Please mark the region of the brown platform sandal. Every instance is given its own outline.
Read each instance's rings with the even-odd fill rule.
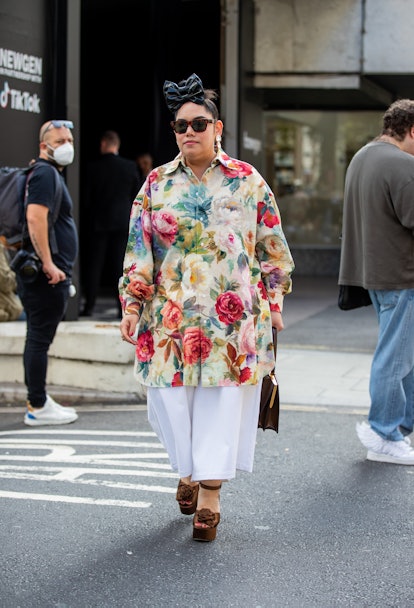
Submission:
[[[193,522],[193,540],[210,542],[216,538],[217,527],[220,521],[220,513],[213,513],[209,508],[203,508],[199,510],[196,510]],[[209,490],[219,490],[222,484],[215,486],[209,486],[200,482],[200,486],[204,489]],[[201,528],[195,526],[196,523],[202,523],[209,527]]]
[[[179,503],[180,510],[182,514],[191,515],[195,513],[197,504],[198,494],[199,488],[199,484],[195,485],[186,484],[180,480],[177,489],[176,495],[176,499]],[[184,502],[190,502],[191,500],[191,504],[181,504]]]

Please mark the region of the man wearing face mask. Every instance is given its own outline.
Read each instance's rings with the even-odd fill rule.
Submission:
[[[74,150],[71,121],[63,120],[49,120],[42,125],[39,135],[39,155],[35,162],[27,184],[26,215],[28,238],[24,248],[34,250],[42,263],[41,270],[33,282],[24,282],[18,278],[18,292],[26,312],[27,322],[26,338],[23,358],[25,383],[27,387],[27,410],[24,417],[24,423],[30,426],[37,426],[72,423],[78,416],[74,409],[60,405],[46,392],[46,383],[48,351],[56,333],[57,328],[66,311],[73,268],[78,252],[78,233],[72,214],[72,200],[61,172],[65,167],[73,162]]]

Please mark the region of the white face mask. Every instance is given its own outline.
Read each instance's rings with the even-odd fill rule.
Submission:
[[[48,147],[53,151],[53,155],[48,154],[49,158],[53,160],[60,166],[66,166],[72,163],[74,159],[74,149],[73,145],[68,142],[56,148],[54,148],[48,144]]]

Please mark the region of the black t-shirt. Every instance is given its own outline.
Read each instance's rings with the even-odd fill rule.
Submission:
[[[78,253],[78,235],[76,225],[72,213],[73,205],[72,200],[63,177],[51,162],[46,161],[42,159],[37,159],[33,171],[30,176],[28,190],[27,205],[32,204],[38,204],[46,206],[49,210],[49,216],[53,217],[55,208],[58,203],[56,199],[56,192],[57,186],[56,173],[58,174],[58,178],[61,182],[61,196],[59,212],[54,227],[57,248],[57,252],[53,252],[53,247],[51,247],[53,262],[70,277],[72,274],[73,267]]]
[[[87,177],[85,206],[84,210],[88,217],[88,227],[98,231],[121,231],[125,234],[128,234],[130,215],[133,202],[139,190],[139,175],[135,162],[112,153],[102,155],[88,166]]]

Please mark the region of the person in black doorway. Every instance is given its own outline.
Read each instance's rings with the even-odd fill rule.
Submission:
[[[154,167],[153,166],[154,161],[152,155],[148,152],[144,152],[139,154],[138,154],[136,158],[136,162],[140,176],[140,187],[142,186],[146,178]]]
[[[123,270],[123,259],[128,236],[129,220],[132,203],[139,189],[139,175],[135,162],[118,155],[121,142],[117,132],[110,130],[103,132],[100,141],[100,158],[90,164],[87,170],[85,211],[87,231],[84,240],[86,244],[86,259],[83,263],[84,267],[83,289],[85,298],[85,303],[80,315],[91,316],[94,310],[103,272],[107,275],[108,282],[118,310],[118,317],[121,318],[121,309],[118,292],[118,282]]]

